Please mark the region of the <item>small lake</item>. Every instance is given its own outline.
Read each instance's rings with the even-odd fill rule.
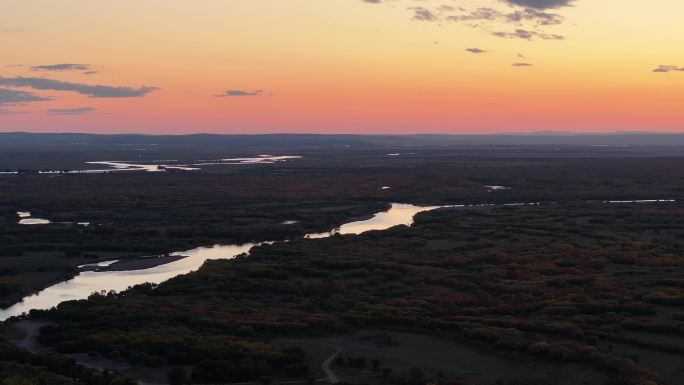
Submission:
[[[122,291],[132,286],[148,282],[158,284],[176,276],[198,270],[207,260],[226,259],[231,259],[241,254],[246,253],[253,247],[262,243],[248,243],[240,245],[217,245],[209,247],[201,247],[190,250],[177,252],[171,255],[180,255],[188,257],[170,263],[143,270],[121,271],[85,271],[71,279],[49,287],[36,294],[25,297],[22,302],[16,304],[4,310],[0,310],[0,322],[12,316],[16,316],[34,309],[50,309],[65,301],[85,299],[94,292],[108,291],[112,290]],[[358,234],[373,230],[384,230],[397,225],[411,225],[416,214],[438,208],[437,206],[424,207],[407,204],[392,204],[388,211],[378,213],[369,218],[346,223],[338,228],[325,233],[309,234],[306,238],[323,238],[338,234]],[[107,266],[117,261],[108,261],[88,265]]]

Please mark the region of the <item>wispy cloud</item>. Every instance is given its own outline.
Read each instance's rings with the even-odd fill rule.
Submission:
[[[525,21],[530,21],[542,26],[557,25],[563,22],[564,18],[560,15],[546,12],[530,8],[525,9],[506,14],[504,17],[509,21],[515,23],[519,23]]]
[[[659,73],[680,72],[684,72],[684,67],[675,66],[671,65],[660,65],[659,67],[653,70],[653,72]]]
[[[512,5],[520,6],[537,9],[548,9],[559,8],[569,6],[575,1],[573,0],[502,0]]]
[[[413,10],[414,14],[413,18],[414,20],[425,21],[430,21],[430,22],[438,20],[438,16],[430,10],[424,7],[413,7],[409,8],[409,9]]]
[[[67,115],[71,116],[76,115],[82,115],[89,114],[95,111],[96,109],[92,107],[80,107],[78,108],[53,109],[49,109],[48,112],[49,115]]]
[[[52,99],[39,96],[31,92],[9,89],[0,88],[0,106],[15,105],[19,105],[32,102],[47,101],[53,100]]]
[[[513,63],[512,66],[517,67],[532,67],[533,65],[534,64],[523,62],[515,62],[517,63]]]
[[[466,51],[474,54],[478,54],[487,53],[488,51],[483,49],[477,48],[467,48]]]
[[[421,6],[407,7],[412,13],[412,19],[423,22],[446,23],[444,22],[463,23],[469,27],[482,30],[502,38],[519,38],[529,40],[535,39],[552,40],[562,40],[566,37],[561,35],[544,31],[548,27],[559,25],[564,22],[564,16],[548,10],[571,6],[574,0],[491,0],[479,7],[455,6],[444,4],[440,5],[421,0]],[[386,0],[362,0],[367,3],[379,4],[389,2]],[[511,25],[518,29],[511,32],[505,31],[502,26]],[[500,6],[504,3],[510,7]]]
[[[504,17],[503,13],[495,9],[487,7],[481,7],[473,10],[458,9],[462,12],[461,13],[448,15],[445,19],[449,21],[456,22],[488,21],[494,21],[500,19]]]
[[[110,86],[104,85],[91,85],[79,83],[67,82],[52,79],[28,77],[0,77],[0,85],[14,87],[24,87],[42,90],[69,91],[76,92],[94,98],[123,98],[140,97],[159,89],[156,87],[143,86],[138,88]]]
[[[26,113],[26,111],[20,111],[12,109],[8,109],[5,107],[11,107],[22,106],[28,103],[46,101],[50,101],[50,98],[42,97],[31,92],[9,89],[0,88],[0,115],[4,115]]]
[[[492,32],[493,35],[498,37],[505,38],[515,38],[527,40],[531,40],[535,38],[546,40],[562,40],[566,38],[562,35],[554,34],[549,34],[536,31],[532,31],[523,29],[516,29],[515,31],[511,32],[497,31],[499,32]]]
[[[247,90],[236,90],[235,89],[226,91],[222,94],[216,95],[218,97],[242,97],[255,96],[259,96],[263,95],[264,90],[245,91]]]
[[[40,65],[38,66],[33,66],[30,68],[34,71],[53,71],[57,72],[76,71],[91,71],[91,66],[86,64],[61,63],[63,64]]]

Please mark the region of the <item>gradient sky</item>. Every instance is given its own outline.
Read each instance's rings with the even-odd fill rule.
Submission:
[[[678,0],[144,0],[3,0],[0,4],[0,131],[132,133],[182,133],[203,132],[236,133],[296,132],[337,133],[478,133],[536,131],[684,131],[684,2]]]

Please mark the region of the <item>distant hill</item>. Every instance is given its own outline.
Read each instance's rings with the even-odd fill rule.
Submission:
[[[334,148],[351,147],[358,148],[399,147],[491,146],[537,145],[582,146],[661,146],[684,145],[684,134],[672,133],[610,133],[584,134],[556,132],[479,135],[441,135],[435,134],[413,135],[359,135],[285,134],[246,135],[195,134],[189,135],[148,135],[128,134],[106,135],[78,133],[38,133],[13,132],[0,134],[0,147],[39,147],[83,145],[110,145],[125,146],[156,145],[169,147],[218,146],[233,148]]]

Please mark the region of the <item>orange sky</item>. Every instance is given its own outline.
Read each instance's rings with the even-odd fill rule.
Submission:
[[[220,132],[229,133],[293,132],[409,133],[420,132],[463,133],[552,130],[573,131],[684,131],[684,3],[680,0],[384,0],[377,3],[361,0],[62,0],[3,0],[0,7],[0,131],[142,132],[157,133]],[[475,48],[487,52],[475,53],[466,50]]]

